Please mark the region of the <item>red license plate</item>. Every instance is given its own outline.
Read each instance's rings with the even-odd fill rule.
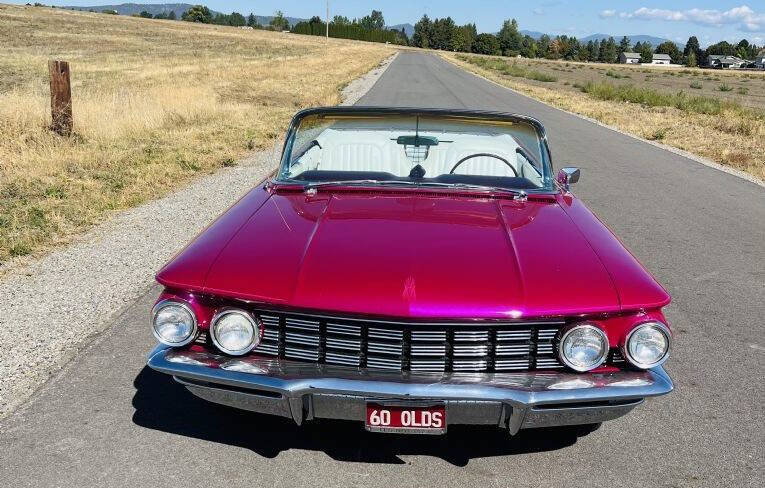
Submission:
[[[442,434],[446,432],[446,416],[445,405],[441,404],[420,405],[394,404],[367,402],[366,407],[366,429],[373,432],[410,433],[433,434]]]

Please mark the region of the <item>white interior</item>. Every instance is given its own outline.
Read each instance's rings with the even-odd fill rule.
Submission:
[[[350,130],[327,128],[315,138],[317,143],[291,164],[289,176],[294,177],[307,170],[387,172],[399,177],[407,177],[416,163],[406,155],[404,146],[397,143],[396,138],[402,133],[386,130]],[[504,159],[513,166],[515,172],[499,159],[486,156],[472,158],[459,165],[454,174],[509,177],[519,176],[528,179],[537,186],[542,186],[542,179],[535,167],[515,151],[519,146],[510,134],[443,133],[420,131],[419,136],[435,136],[439,141],[438,145],[430,146],[427,158],[419,164],[426,170],[425,176],[430,178],[449,173],[460,160],[474,154],[494,154]]]

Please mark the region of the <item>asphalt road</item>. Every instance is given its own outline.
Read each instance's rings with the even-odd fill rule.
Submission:
[[[155,286],[114,321],[114,325],[24,408],[0,425],[0,486],[316,486],[761,486],[765,473],[765,189],[549,107],[475,77],[432,55],[403,52],[359,104],[492,109],[530,114],[546,124],[556,166],[575,165],[582,168],[582,179],[574,190],[605,221],[675,298],[666,313],[675,330],[675,347],[667,368],[677,384],[675,393],[640,406],[630,415],[581,438],[558,430],[526,431],[512,438],[495,429],[452,429],[444,438],[371,435],[356,423],[317,421],[299,429],[286,420],[237,411],[205,403],[165,377],[144,368],[145,356],[154,343],[147,326],[147,314],[159,289]]]

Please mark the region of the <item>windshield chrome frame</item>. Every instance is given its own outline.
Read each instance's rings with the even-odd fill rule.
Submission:
[[[536,131],[539,139],[541,160],[544,186],[536,189],[525,189],[525,193],[544,194],[551,194],[557,191],[555,184],[552,160],[545,129],[540,121],[530,116],[501,112],[458,109],[430,109],[403,107],[387,107],[353,106],[346,107],[335,106],[331,107],[318,107],[305,109],[298,112],[291,121],[287,131],[280,159],[279,167],[272,181],[276,183],[288,184],[303,183],[307,185],[312,182],[304,182],[284,177],[287,166],[293,149],[294,137],[302,120],[308,116],[321,115],[360,115],[441,117],[460,117],[470,119],[522,122],[531,125]]]

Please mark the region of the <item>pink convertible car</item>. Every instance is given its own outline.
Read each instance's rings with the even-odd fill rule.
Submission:
[[[196,238],[158,273],[157,280],[165,287],[152,313],[153,334],[160,343],[150,354],[149,367],[170,375],[202,399],[244,409],[291,418],[298,424],[322,417],[363,422],[369,431],[442,434],[453,424],[493,424],[514,434],[520,429],[564,425],[593,425],[622,416],[649,397],[667,394],[674,386],[662,367],[670,352],[671,333],[661,309],[671,301],[667,293],[596,216],[569,191],[580,175],[576,168],[561,168],[555,176],[542,124],[532,118],[500,113],[445,110],[365,108],[318,108],[298,112],[289,127],[278,172],[254,188]]]

